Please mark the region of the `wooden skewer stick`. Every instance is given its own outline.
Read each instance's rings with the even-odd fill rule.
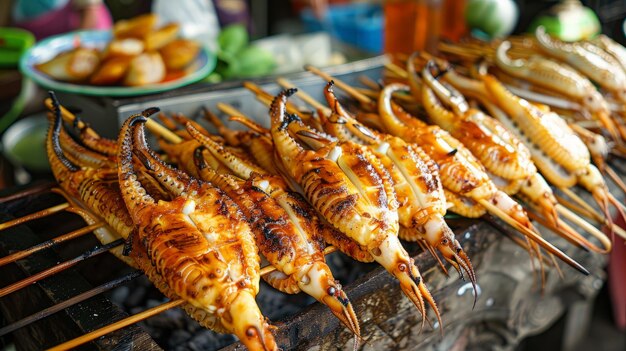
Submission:
[[[616,234],[621,237],[626,238],[626,230],[613,223],[609,223],[600,213],[594,210],[591,212],[588,210],[577,206],[571,203],[567,200],[557,195],[555,195],[560,204],[564,207],[570,210],[586,217],[597,222],[605,225]]]
[[[244,113],[237,109],[233,106],[229,104],[221,103],[223,102],[217,102],[216,107],[221,111],[228,115],[233,116],[244,116]]]
[[[312,96],[302,90],[298,90],[296,95],[306,103],[310,105],[314,108],[322,111],[326,115],[330,115],[331,111],[329,108],[313,98]],[[285,88],[296,88],[296,86],[285,78],[278,78],[277,80],[278,84]]]
[[[572,233],[566,232],[567,229],[563,230],[564,228],[560,225],[566,223],[559,223],[559,227],[555,226],[552,222],[547,220],[542,216],[535,213],[531,211],[527,211],[528,217],[532,220],[537,222],[548,229],[554,233],[559,235],[574,245],[588,252],[591,251],[588,244],[585,239],[581,237],[578,233],[574,232]],[[578,234],[575,236],[572,234]]]
[[[0,258],[0,267],[24,258],[42,250],[49,248],[58,244],[81,236],[91,232],[99,228],[105,224],[101,222],[98,222],[93,224],[68,233],[58,236],[54,238],[28,248]]]
[[[76,304],[86,300],[99,294],[119,286],[144,274],[142,271],[136,270],[125,275],[86,291],[54,305],[32,314],[8,325],[4,326],[0,329],[0,336],[8,334],[14,331],[65,309]]]
[[[5,222],[0,224],[0,231],[29,221],[45,217],[61,211],[66,209],[71,206],[68,202],[62,203],[36,212],[28,215]]]
[[[559,188],[563,193],[569,197],[581,207],[593,215],[599,222],[604,223],[606,219],[605,216],[596,211],[596,210],[581,198],[578,195],[568,188],[561,187]]]
[[[502,233],[519,246],[525,250],[530,252],[531,250],[530,246],[528,245],[527,241],[522,239],[508,228],[501,225],[501,223],[496,221],[494,215],[486,215],[484,218],[492,225],[496,228]],[[552,267],[554,267],[553,262],[549,259],[542,253],[540,253],[542,263]],[[533,257],[531,254],[531,258]]]
[[[4,203],[22,198],[47,191],[56,185],[56,182],[47,182],[39,185],[34,185],[23,191],[20,191],[16,193],[1,197],[0,198],[0,203]]]
[[[401,78],[406,79],[408,79],[408,73],[401,67],[395,64],[390,62],[386,62],[384,65],[385,67]]]
[[[490,212],[498,217],[537,243],[549,252],[553,254],[575,269],[586,275],[589,275],[588,270],[561,251],[543,238],[537,233],[522,225],[516,221],[503,211],[488,201],[483,199],[477,201]]]
[[[185,303],[185,301],[181,299],[177,299],[162,304],[136,314],[81,336],[61,344],[49,349],[49,351],[57,351],[73,349],[85,343],[89,342],[109,333],[141,321],[167,310],[181,305]]]
[[[570,201],[559,195],[555,193],[555,197],[560,204],[565,207],[577,214],[577,215],[586,217],[588,219],[600,223],[604,222],[602,217],[596,217],[597,213],[593,212],[590,212],[586,209],[574,204]]]
[[[335,79],[331,76],[315,67],[310,65],[305,65],[305,69],[323,78],[324,80],[329,81],[333,80],[335,84],[341,89],[348,93],[360,102],[367,105],[371,105],[373,102],[370,98],[359,92],[354,88],[342,81]]]
[[[180,143],[184,140],[182,138],[152,119],[147,119],[146,126],[151,132],[160,136],[167,140],[167,141],[175,144]]]
[[[125,242],[122,238],[101,246],[98,246],[93,249],[82,254],[74,258],[37,273],[21,280],[1,289],[0,290],[0,297],[3,297],[29,285],[69,268],[86,259],[100,254],[121,245]]]
[[[582,228],[588,233],[597,239],[601,242],[605,249],[605,253],[607,253],[612,249],[612,244],[609,238],[602,232],[588,222],[581,218],[577,215],[562,205],[557,203],[556,206],[557,212],[574,223]]]
[[[369,77],[364,75],[359,76],[359,80],[362,84],[366,86],[370,89],[376,91],[380,91],[381,89],[381,87],[378,82],[375,81]]]

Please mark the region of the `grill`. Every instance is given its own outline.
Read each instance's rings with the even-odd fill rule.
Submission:
[[[0,199],[0,277],[0,346],[12,343],[19,349],[42,349],[68,342],[77,349],[138,350],[149,349],[236,350],[244,348],[230,336],[222,336],[203,329],[187,319],[182,311],[176,309],[178,301],[167,301],[143,276],[116,259],[106,251],[124,244],[119,240],[102,245],[91,232],[101,224],[93,218],[83,218],[73,213],[76,208],[53,183],[44,182],[5,191]],[[525,337],[543,331],[563,316],[574,318],[568,307],[594,299],[605,278],[603,268],[607,258],[576,249],[542,228],[543,234],[592,273],[585,276],[561,264],[562,276],[552,267],[542,290],[525,250],[519,246],[519,236],[495,219],[487,217],[487,221],[451,217],[447,220],[474,264],[478,278],[478,299],[475,307],[471,283],[460,280],[453,271],[448,276],[439,269],[435,260],[415,244],[405,243],[405,247],[415,259],[442,312],[444,328],[436,323],[421,329],[420,316],[390,275],[377,265],[354,262],[339,253],[328,253],[327,259],[336,277],[342,282],[359,318],[363,337],[362,349],[484,349],[488,347],[514,347]],[[277,328],[276,340],[283,349],[351,349],[354,344],[353,337],[326,308],[302,294],[290,296],[277,293],[264,284],[257,299],[261,309]],[[192,114],[197,112],[201,103],[211,106],[218,100],[233,103],[252,116],[258,116],[251,98],[231,90],[213,94],[205,92],[169,98],[155,98],[117,107],[125,116],[149,105]],[[361,73],[376,77],[381,67],[371,63],[361,71],[349,65],[341,78],[355,81]],[[299,86],[319,94],[322,83],[308,75],[291,79]],[[567,331],[572,335],[582,338],[583,323],[574,324]],[[623,164],[615,164],[621,175],[626,174]],[[76,343],[76,338],[86,339],[84,344]],[[591,197],[581,194],[587,201]]]

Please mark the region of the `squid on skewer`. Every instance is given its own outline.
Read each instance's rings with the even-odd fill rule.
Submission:
[[[423,95],[425,108],[436,122],[453,133],[479,158],[489,173],[496,173],[490,175],[500,190],[510,189],[510,195],[517,195],[533,208],[541,212],[544,218],[542,223],[550,229],[574,244],[591,251],[607,253],[611,248],[611,243],[605,235],[583,220],[559,205],[551,189],[532,164],[529,150],[497,120],[481,113],[461,113],[461,111],[471,111],[464,97],[452,87],[440,81],[433,76],[443,76],[442,70],[448,75],[456,75],[450,66],[441,59],[430,67],[426,65],[422,72],[423,79],[429,86],[422,88],[421,80],[417,76],[414,63],[415,54],[407,62],[409,73],[398,67],[389,67],[401,76],[409,79],[413,94],[419,98]],[[600,241],[605,248],[598,247],[579,234],[565,222],[560,219],[558,212],[577,223]],[[508,184],[515,184],[515,181],[503,182],[507,175],[525,173],[526,178],[516,179],[522,183],[513,188]],[[445,109],[428,87],[434,88],[443,101],[453,108],[453,112]],[[467,115],[472,118],[462,118]]]
[[[263,277],[270,285],[281,291],[292,294],[303,291],[328,306],[331,311],[360,339],[359,324],[351,304],[341,286],[334,278],[324,259],[324,237],[335,233],[323,233],[329,230],[319,220],[313,211],[304,200],[296,194],[286,191],[287,186],[279,177],[267,174],[264,170],[230,152],[224,147],[210,138],[195,125],[186,120],[177,120],[184,123],[190,136],[198,142],[192,153],[194,172],[201,179],[212,183],[233,199],[248,220],[260,251],[264,256],[277,270]],[[178,147],[187,148],[186,142],[170,146],[170,150]]]
[[[598,169],[591,163],[589,150],[583,142],[557,114],[545,108],[540,108],[514,95],[503,86],[496,78],[490,75],[482,75],[480,81],[465,78],[458,75],[445,73],[446,79],[458,89],[479,99],[483,105],[511,131],[528,145],[536,165],[546,179],[555,186],[566,189],[578,184],[582,186],[590,192],[605,214],[606,219],[610,221],[608,210],[609,204],[613,204],[621,212],[620,204],[609,191]]]
[[[237,131],[226,128],[220,120],[216,118],[209,118],[211,123],[216,127],[225,140],[236,140],[236,144],[243,147],[247,150],[254,148],[260,150],[264,150],[272,157],[268,160],[264,155],[260,160],[255,160],[262,168],[262,172],[256,172],[257,175],[270,176],[275,176],[280,174],[274,162],[274,146],[270,135],[270,131],[244,116],[240,113],[236,112],[237,117],[231,117],[231,120],[237,121],[250,128],[250,131]],[[341,232],[321,220],[310,205],[303,198],[302,202],[298,202],[297,207],[303,209],[304,219],[308,220],[317,218],[318,222],[318,230],[322,235],[327,243],[334,246],[340,251],[352,258],[360,262],[373,262],[374,258],[366,249]],[[288,179],[280,177],[276,177],[279,183],[274,184],[296,198],[301,198],[300,194],[296,193],[294,189],[299,189],[298,185]],[[222,104],[220,108],[230,113],[235,112],[234,108]],[[249,177],[245,173],[239,173],[242,178]],[[247,141],[239,142],[246,139],[250,141],[249,145]],[[254,163],[248,163],[253,168]],[[258,152],[259,156],[264,153]],[[275,191],[270,194],[276,194]]]
[[[399,205],[398,210],[401,238],[409,241],[424,240],[427,248],[435,258],[439,259],[432,248],[436,248],[453,267],[463,276],[462,271],[466,273],[472,283],[475,284],[476,279],[472,264],[444,220],[447,205],[436,165],[419,147],[405,143],[402,139],[386,134],[375,132],[357,121],[341,106],[333,91],[332,81],[327,84],[324,93],[330,110],[303,93],[297,92],[301,97],[319,110],[327,110],[319,114],[323,117],[321,124],[325,132],[343,141],[350,140],[366,146],[380,159],[384,167],[389,171]],[[286,88],[293,87],[287,82],[283,80],[278,82]]]
[[[587,43],[570,43],[561,41],[550,36],[546,31],[544,27],[538,26],[535,32],[536,41],[541,50],[547,54],[569,64],[584,74],[604,89],[610,93],[620,102],[626,103],[626,73],[619,62],[612,56],[594,45]]]
[[[568,100],[577,102],[589,113],[591,118],[600,122],[607,130],[615,141],[620,142],[624,136],[620,136],[620,132],[611,118],[611,113],[608,103],[589,80],[568,65],[553,61],[541,56],[534,55],[527,59],[517,59],[513,60],[508,57],[507,52],[511,46],[510,42],[504,41],[498,47],[495,54],[495,64],[502,70],[508,74],[531,82],[537,85],[565,96]]]
[[[124,123],[118,142],[118,175],[123,199],[137,228],[133,235],[138,237],[137,241],[145,245],[147,256],[168,285],[182,298],[192,305],[214,318],[214,328],[234,333],[251,350],[278,350],[269,325],[258,308],[255,299],[259,286],[259,257],[252,233],[237,206],[222,192],[208,183],[199,181],[166,165],[148,148],[144,134],[144,124],[148,116],[158,110],[150,109],[140,114],[132,116]],[[136,175],[140,172],[146,172],[171,194],[171,201],[156,201],[144,188]],[[133,153],[146,169],[136,169],[133,164]]]
[[[349,142],[332,142],[320,141],[323,146],[316,149],[306,149],[289,133],[309,130],[304,124],[285,111],[287,98],[296,91],[291,89],[281,92],[273,101],[270,109],[271,123],[271,133],[275,148],[276,162],[284,175],[290,178],[300,186],[303,194],[318,212],[331,224],[361,246],[366,248],[377,262],[400,281],[400,287],[423,315],[422,324],[426,318],[425,299],[433,309],[441,326],[441,319],[437,306],[412,259],[402,246],[398,238],[398,218],[395,194],[389,181],[389,176],[376,158],[359,145]]]
[[[74,158],[85,162],[81,165],[75,164],[64,156],[88,152],[68,138],[62,127],[61,112],[61,107],[54,96],[49,102],[55,113],[46,141],[47,145],[48,155],[54,175],[62,188],[83,206],[104,220],[109,225],[104,227],[104,232],[95,232],[99,240],[105,240],[123,238],[127,240],[127,247],[129,256],[123,256],[121,250],[112,250],[113,254],[133,267],[139,267],[156,287],[166,296],[171,299],[179,299],[179,294],[168,283],[161,272],[152,262],[138,235],[131,235],[135,228],[130,214],[127,210],[119,187],[116,168],[93,168],[93,160],[99,158],[103,162],[108,160],[108,156],[90,153],[90,158]],[[188,302],[181,306],[187,313],[204,327],[221,332],[230,332],[223,328],[213,312],[209,313],[206,308],[202,308]]]
[[[623,70],[626,72],[626,48],[614,40],[604,34],[600,34],[591,40],[591,45],[592,44],[602,49],[612,56],[615,60],[619,62]]]
[[[501,125],[498,121],[476,109],[469,107],[463,96],[451,87],[447,87],[433,77],[433,69],[438,76],[438,69],[433,61],[428,61],[421,73],[422,78],[426,86],[419,87],[419,83],[413,60],[409,59],[408,64],[408,70],[413,92],[417,101],[422,101],[430,120],[449,132],[460,141],[477,157],[499,189],[510,195],[517,193],[525,181],[537,172],[531,159],[529,150],[514,136]],[[448,105],[453,111],[447,109],[442,102]]]
[[[458,141],[437,126],[428,125],[410,115],[392,100],[393,93],[410,92],[409,86],[399,83],[393,83],[386,86],[381,93],[377,104],[368,98],[342,82],[335,79],[335,83],[369,107],[375,106],[380,113],[376,116],[369,114],[368,118],[378,118],[378,123],[387,133],[398,136],[410,143],[418,144],[440,166],[440,175],[446,194],[447,201],[453,204],[452,212],[463,211],[462,215],[470,214],[476,216],[481,216],[488,210],[514,227],[530,239],[534,252],[539,256],[537,244],[545,249],[584,274],[588,274],[587,270],[568,256],[541,237],[535,230],[522,207],[507,195],[496,188],[489,178],[480,162]],[[333,80],[330,76],[312,67],[307,68],[327,80]]]
[[[55,95],[51,93],[51,97],[54,107],[54,114],[50,116],[50,124],[46,141],[46,149],[52,172],[61,189],[80,205],[93,215],[83,214],[80,210],[76,213],[87,219],[96,215],[108,224],[93,232],[97,238],[104,244],[120,238],[127,239],[133,228],[133,224],[119,192],[115,167],[106,167],[109,160],[105,157],[94,154],[87,157],[64,130],[60,113],[60,105]],[[122,254],[122,247],[112,248],[111,253],[124,262],[135,267],[134,262]],[[74,161],[69,160],[68,155],[74,155]],[[65,151],[62,147],[61,138],[64,140]],[[75,155],[84,155],[82,158]]]

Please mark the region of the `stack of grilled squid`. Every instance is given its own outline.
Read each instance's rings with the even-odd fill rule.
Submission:
[[[334,94],[334,82],[322,72],[313,69],[328,81],[324,93],[328,104],[318,102],[289,85],[275,97],[250,84],[257,97],[269,106],[269,129],[240,114],[231,118],[245,125],[247,130],[231,130],[207,110],[207,118],[219,133],[211,134],[201,124],[178,115],[159,117],[169,130],[149,118],[159,110],[153,107],[127,119],[117,140],[106,140],[59,105],[53,93],[47,103],[51,110],[47,149],[52,169],[60,187],[95,215],[106,221],[110,236],[127,239],[124,251],[113,253],[146,273],[155,286],[171,299],[185,299],[184,309],[203,326],[220,332],[233,333],[251,350],[277,350],[271,327],[255,302],[261,276],[271,286],[286,293],[305,292],[329,307],[332,313],[360,339],[359,322],[349,300],[323,258],[328,244],[358,261],[378,262],[399,281],[401,289],[422,314],[422,325],[427,318],[426,304],[441,323],[439,310],[417,267],[398,238],[419,243],[445,266],[439,255],[475,285],[476,277],[470,260],[443,218],[448,210],[473,219],[489,213],[505,221],[525,236],[517,242],[527,249],[544,273],[544,249],[556,268],[556,257],[585,274],[587,270],[543,238],[531,221],[529,214],[579,247],[606,253],[612,244],[601,232],[559,204],[547,182],[561,188],[580,184],[591,192],[608,218],[608,204],[620,206],[608,189],[599,171],[591,163],[588,147],[561,117],[544,106],[533,105],[510,92],[491,74],[470,78],[458,74],[443,60],[427,60],[415,55],[406,60],[406,69],[394,67],[394,82],[361,91],[334,81],[361,103],[350,113]],[[600,248],[561,219],[563,215],[581,225],[602,244]],[[146,125],[159,139],[159,154],[146,143]],[[288,100],[296,93],[314,107],[315,113]],[[461,93],[478,101],[491,116],[469,103]],[[76,128],[73,138],[66,129],[64,119]],[[274,269],[259,268],[262,258]]]

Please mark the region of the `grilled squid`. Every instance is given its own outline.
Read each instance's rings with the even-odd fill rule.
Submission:
[[[91,161],[91,159],[75,157],[75,163],[65,156],[77,153],[78,146],[67,142],[73,142],[63,128],[59,104],[55,95],[51,94],[54,107],[54,113],[51,117],[46,142],[47,153],[53,175],[61,188],[87,210],[105,221],[107,225],[94,232],[98,239],[105,244],[120,238],[127,239],[133,228],[133,223],[127,211],[117,186],[116,168],[89,167],[87,160]],[[116,257],[134,267],[134,263],[122,254],[122,248],[118,247],[110,250]],[[62,134],[65,138],[66,148],[70,148],[70,152],[66,152],[61,145]],[[76,160],[85,162],[82,166],[76,163]],[[90,218],[78,212],[84,218]],[[97,155],[92,155],[95,159]]]
[[[131,116],[123,125],[118,142],[118,175],[123,199],[136,226],[137,241],[144,244],[147,256],[167,285],[179,296],[193,306],[216,317],[219,328],[233,333],[251,350],[278,350],[269,325],[258,308],[255,299],[259,286],[259,258],[253,235],[239,208],[222,192],[210,184],[195,179],[164,164],[147,146],[144,134],[144,124],[148,116],[158,110],[149,109],[140,114]],[[145,189],[137,177],[138,171],[149,173],[159,184],[171,194],[171,201],[156,201]],[[133,154],[142,162],[144,169],[134,169]]]
[[[277,270],[263,277],[269,284],[282,291],[291,294],[303,291],[328,306],[335,315],[356,335],[360,337],[359,325],[352,306],[324,260],[324,236],[322,232],[324,228],[313,211],[299,195],[286,191],[287,185],[278,177],[268,174],[258,167],[231,153],[224,147],[205,135],[192,124],[187,121],[186,128],[190,135],[202,145],[195,149],[194,156],[195,171],[202,179],[212,183],[229,195],[242,211],[249,223],[260,251],[264,256]],[[222,164],[226,171],[221,174],[212,164]]]
[[[410,143],[415,143],[422,147],[427,153],[440,167],[440,176],[447,194],[455,194],[448,201],[453,204],[462,204],[461,210],[468,208],[467,204],[476,203],[513,226],[525,235],[530,242],[531,250],[539,257],[539,245],[574,268],[586,274],[586,269],[541,237],[534,228],[526,213],[518,203],[496,187],[489,177],[480,163],[467,148],[457,140],[437,126],[429,125],[413,117],[405,111],[391,99],[394,92],[409,91],[409,86],[399,83],[391,83],[384,88],[379,97],[378,107],[380,111],[380,120],[386,131],[401,138]],[[449,209],[462,215],[466,215],[453,206]],[[484,214],[484,211],[472,211],[472,214]],[[473,201],[463,201],[463,197]]]
[[[586,146],[581,140],[558,115],[552,112],[545,113],[532,105],[510,93],[493,76],[485,76],[483,80],[487,89],[497,103],[509,116],[511,123],[515,123],[519,129],[512,128],[523,135],[532,143],[531,151],[534,157],[543,161],[535,163],[551,183],[561,187],[570,187],[577,183],[586,188],[594,197],[600,206],[606,211],[609,202],[615,202],[614,197],[607,190],[606,185],[600,186],[595,185],[605,183],[596,167],[590,163],[590,153]],[[560,180],[566,179],[567,183]],[[569,179],[573,177],[573,182]]]
[[[300,130],[307,132],[308,128],[293,116],[287,114],[285,109],[288,96],[294,93],[296,89],[289,89],[281,92],[273,101],[270,108],[271,122],[271,133],[275,147],[276,163],[280,162],[282,171],[300,186],[303,194],[312,205],[327,221],[354,241],[369,251],[375,260],[400,281],[400,287],[422,314],[424,323],[426,315],[424,299],[429,303],[441,324],[439,311],[413,260],[402,246],[398,238],[398,223],[397,204],[395,194],[389,183],[382,180],[390,177],[373,155],[359,145],[345,141],[319,142],[324,146],[314,149],[307,149],[290,134],[290,129],[296,133]],[[296,125],[290,128],[290,124]]]
[[[422,79],[427,86],[421,88],[423,104],[431,120],[449,132],[460,141],[475,155],[490,174],[492,179],[499,189],[509,194],[514,194],[518,192],[524,181],[536,173],[536,169],[531,159],[529,150],[513,135],[496,120],[476,109],[470,108],[462,95],[452,87],[446,86],[433,77],[433,69],[435,75],[439,75],[439,68],[430,60],[422,71]],[[409,65],[408,69],[412,85],[418,84],[413,66],[413,60],[409,60]],[[452,111],[447,109],[442,102],[451,107]],[[417,100],[421,96],[416,96]]]
[[[614,140],[620,140],[619,130],[611,118],[611,112],[607,102],[588,79],[569,66],[535,54],[527,59],[517,59],[513,60],[508,57],[507,52],[511,46],[510,42],[504,41],[497,48],[494,59],[497,66],[506,73],[563,95],[569,100],[577,102],[589,113],[591,118],[600,122],[607,130]]]
[[[626,71],[624,71],[619,61],[609,54],[601,49],[589,43],[568,43],[553,38],[546,32],[544,27],[540,26],[535,30],[535,37],[539,47],[547,54],[569,64],[584,74],[604,89],[605,89],[617,98],[620,102],[626,102]]]
[[[333,91],[333,81],[327,84],[324,92],[328,104],[332,109],[330,114],[321,122],[325,131],[341,140],[351,140],[367,146],[381,161],[390,174],[398,202],[399,224],[405,229],[400,231],[400,238],[411,241],[424,240],[430,248],[436,248],[453,267],[462,275],[463,270],[474,285],[476,280],[472,264],[451,230],[445,222],[443,217],[446,211],[446,200],[436,164],[429,158],[423,150],[416,145],[409,145],[400,138],[370,130],[351,116],[340,104]]]

